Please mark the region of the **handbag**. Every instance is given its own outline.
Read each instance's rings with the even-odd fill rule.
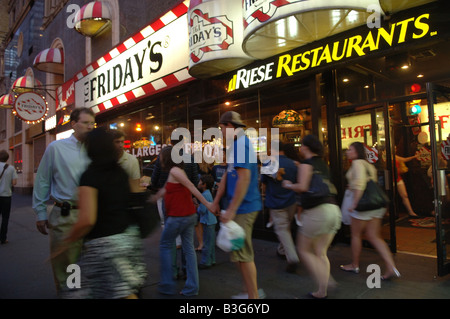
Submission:
[[[160,224],[160,218],[158,213],[156,204],[150,203],[148,200],[150,194],[149,190],[145,192],[135,193],[129,193],[129,207],[128,207],[131,217],[132,223],[136,224],[139,227],[141,238],[145,238],[150,235],[155,228]]]
[[[368,173],[369,179],[367,182],[366,187],[362,196],[358,203],[357,207],[354,209],[359,212],[368,211],[377,209],[388,206],[389,199],[385,193],[377,183],[370,178],[369,170]]]
[[[319,170],[315,170],[311,178],[310,186],[308,191],[301,194],[301,206],[306,209],[312,208],[322,204],[330,202],[329,198],[337,194],[336,187],[331,183],[329,179],[323,176]]]

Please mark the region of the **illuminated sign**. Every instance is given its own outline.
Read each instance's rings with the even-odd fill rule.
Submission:
[[[95,112],[103,111],[112,107],[166,88],[169,88],[191,78],[187,70],[189,61],[188,26],[186,21],[187,3],[181,3],[175,10],[170,12],[142,30],[137,34],[112,50],[107,54],[81,71],[75,78],[75,107],[92,107]]]
[[[188,13],[189,29],[189,46],[190,52],[189,73],[193,76],[200,78],[205,77],[210,77],[225,73],[236,69],[248,64],[255,60],[244,53],[242,46],[244,27],[242,21],[242,0],[215,0],[213,1],[191,1]]]
[[[136,157],[158,156],[163,148],[168,145],[164,144],[158,144],[156,145],[152,145],[136,148],[128,148],[126,151],[132,155]]]
[[[365,132],[371,137],[372,133],[371,115],[367,113],[362,113],[364,114],[359,114],[341,118],[341,127],[340,129],[341,133],[341,137],[342,149],[346,149],[354,142],[364,142]]]
[[[203,55],[208,52],[218,50],[227,50],[229,46],[233,44],[232,22],[225,16],[216,17],[210,18],[208,14],[204,14],[201,10],[194,10],[192,14],[193,16],[190,20],[190,25],[189,23],[190,31],[189,42],[191,53],[191,58],[193,62],[197,62],[202,59]]]
[[[13,112],[17,117],[26,122],[30,124],[40,123],[46,116],[48,111],[47,103],[44,98],[40,95],[36,93],[31,92],[27,92],[18,96],[15,101]]]
[[[57,123],[57,116],[56,115],[49,117],[45,122],[45,131],[47,131],[51,130],[55,128]]]
[[[74,130],[72,129],[65,131],[61,133],[56,134],[56,140],[59,140],[69,138],[74,132]]]
[[[291,76],[320,67],[328,66],[330,64],[347,60],[351,58],[360,57],[379,50],[392,47],[406,42],[436,35],[437,31],[430,29],[430,13],[425,13],[418,16],[405,19],[384,27],[371,29],[367,28],[367,33],[362,35],[358,34],[351,36],[318,46],[308,46],[308,50],[304,47],[297,49],[285,54],[279,55],[262,65],[245,68],[236,71],[229,83],[228,91],[231,91],[248,88],[254,85],[272,80]]]
[[[70,105],[74,103],[75,99],[75,84],[74,79],[72,79],[67,82],[62,85],[63,86],[58,87],[56,93],[57,93],[56,100],[56,110],[59,110]]]

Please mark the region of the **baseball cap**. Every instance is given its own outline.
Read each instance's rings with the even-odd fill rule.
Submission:
[[[246,126],[241,119],[241,117],[239,113],[232,111],[227,111],[222,115],[220,119],[219,124],[231,123],[237,126],[243,127],[247,127]]]

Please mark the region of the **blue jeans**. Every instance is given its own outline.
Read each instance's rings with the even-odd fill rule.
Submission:
[[[216,224],[210,225],[203,224],[203,239],[204,245],[202,251],[201,259],[200,264],[207,265],[205,266],[210,266],[216,262],[215,259],[215,246],[216,232],[215,230]]]
[[[199,281],[197,265],[197,259],[194,246],[194,230],[197,219],[197,213],[186,217],[167,217],[162,235],[160,241],[160,270],[161,278],[159,286],[159,290],[161,293],[171,295],[176,293],[176,283],[173,277],[172,264],[173,266],[173,255],[172,250],[177,236],[180,235],[182,242],[182,248],[186,261],[186,271],[187,279],[184,287],[181,292],[183,295],[190,296],[197,295],[199,288]]]

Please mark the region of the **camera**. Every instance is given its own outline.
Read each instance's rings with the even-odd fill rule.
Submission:
[[[69,202],[63,202],[61,208],[61,216],[68,216],[70,213],[71,206]]]

